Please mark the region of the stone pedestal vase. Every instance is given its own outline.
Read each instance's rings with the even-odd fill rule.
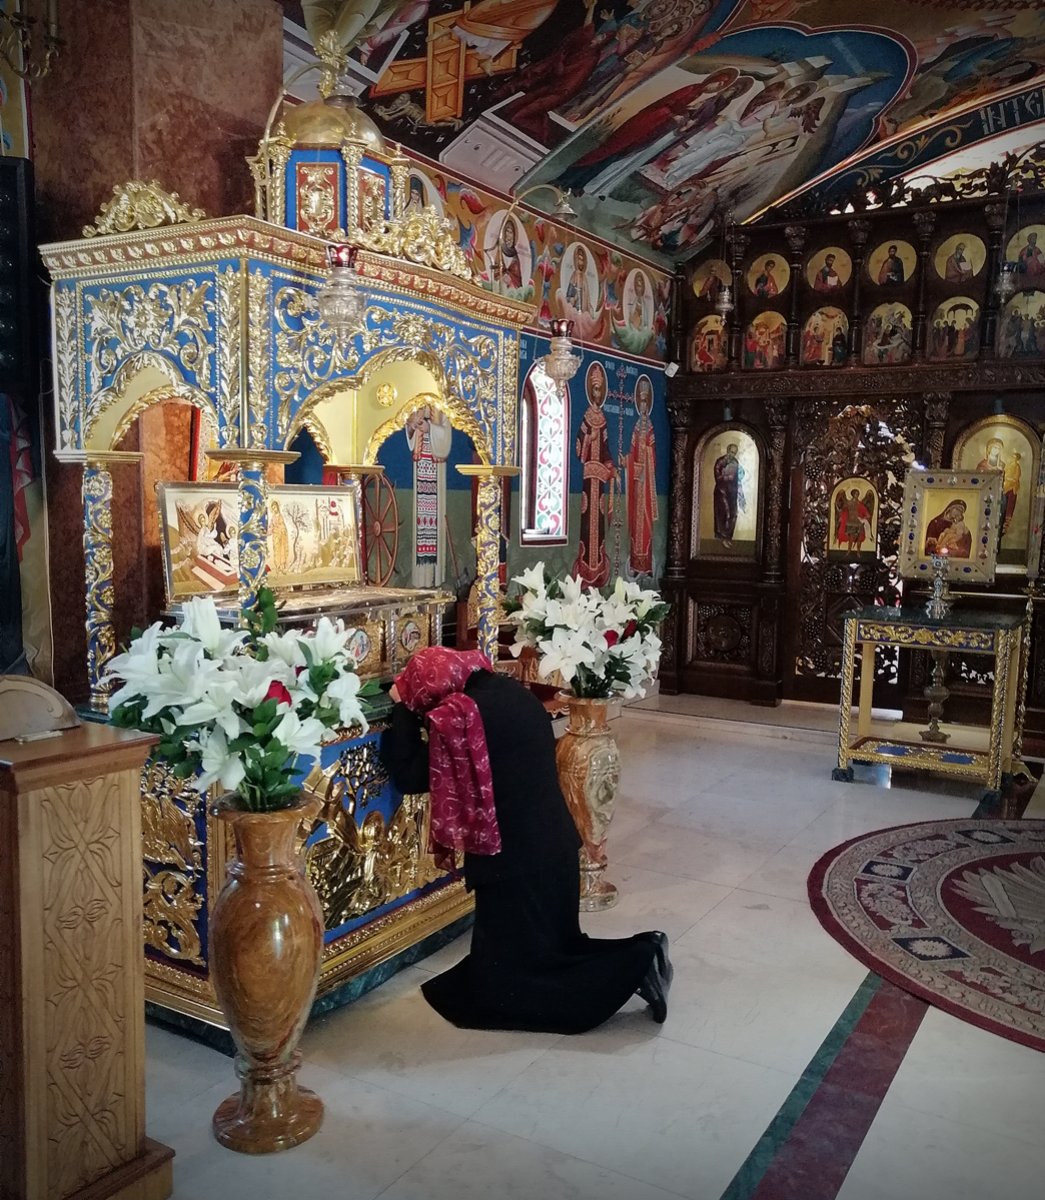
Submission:
[[[618,900],[617,887],[604,878],[607,865],[606,842],[614,810],[619,783],[620,763],[618,747],[608,725],[607,712],[609,701],[583,698],[567,695],[568,715],[567,729],[556,745],[556,759],[560,784],[583,843],[580,853],[581,883],[580,911],[599,911],[612,907]]]
[[[241,1090],[222,1103],[213,1116],[213,1131],[220,1144],[243,1153],[261,1154],[286,1149],[313,1137],[322,1123],[323,1102],[297,1083],[300,1053],[296,1050],[317,988],[323,940],[323,920],[319,901],[304,872],[303,862],[295,844],[301,820],[314,814],[317,802],[308,800],[274,812],[245,812],[222,801],[216,814],[233,828],[237,850],[210,917],[210,975],[237,1049],[236,1068]]]

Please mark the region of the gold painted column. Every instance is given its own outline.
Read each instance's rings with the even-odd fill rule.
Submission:
[[[85,602],[86,606],[87,668],[91,708],[106,714],[111,685],[102,680],[108,665],[116,651],[116,637],[113,622],[114,594],[112,532],[112,508],[113,480],[109,469],[113,464],[141,462],[141,452],[105,451],[60,453],[61,461],[82,463],[83,542],[86,580]]]
[[[0,1196],[16,1200],[165,1200],[172,1192],[172,1150],[146,1137],[144,982],[142,946],[141,770],[155,737],[89,722],[39,741],[0,741],[0,982]],[[15,701],[0,694],[0,705]]]
[[[268,513],[266,471],[270,464],[285,465],[296,461],[299,456],[296,452],[274,451],[259,449],[240,450],[230,449],[207,449],[206,454],[209,459],[235,464],[239,469],[239,509],[238,542],[239,606],[242,612],[253,604],[259,589],[263,586],[268,567],[267,556]]]
[[[478,648],[493,662],[497,661],[498,619],[501,596],[499,573],[502,520],[501,505],[502,479],[519,475],[520,467],[480,464],[476,465],[460,465],[456,468],[461,474],[478,480],[476,545],[477,559],[478,627]]]

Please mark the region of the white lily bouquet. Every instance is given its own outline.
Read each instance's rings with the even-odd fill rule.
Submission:
[[[276,631],[276,609],[272,590],[261,588],[255,605],[247,612],[247,629],[223,629],[212,598],[190,599],[177,626],[166,629],[159,621],[133,639],[127,651],[112,659],[107,677],[123,681],[111,701],[114,724],[160,734],[157,750],[180,779],[194,776],[193,784],[201,793],[217,781],[237,797],[237,805],[250,811],[270,811],[290,806],[299,787],[292,781],[301,760],[317,759],[327,729],[368,725],[360,704],[360,680],[347,647],[349,632],[342,623],[321,616],[313,631]]]
[[[656,592],[619,578],[605,590],[586,589],[580,577],[555,580],[548,575],[542,562],[512,580],[520,585],[520,592],[508,597],[503,605],[509,621],[516,625],[515,643],[510,647],[516,658],[527,645],[539,654],[538,674],[543,679],[558,671],[577,697],[606,698],[616,694],[631,700],[644,694],[659,665],[661,643],[656,631],[670,608]]]

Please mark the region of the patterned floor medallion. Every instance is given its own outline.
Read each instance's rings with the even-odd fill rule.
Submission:
[[[1045,820],[966,820],[911,824],[864,835],[830,851],[814,867],[809,880],[810,903],[826,930],[871,970],[943,1010],[1013,1040],[1045,1051]]]

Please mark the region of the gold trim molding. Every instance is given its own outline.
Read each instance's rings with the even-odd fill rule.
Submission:
[[[197,262],[211,263],[218,257],[258,259],[286,267],[301,269],[326,278],[328,241],[245,215],[205,220],[163,231],[140,229],[42,245],[39,253],[53,281],[74,280],[84,282],[101,275],[112,283],[124,271],[150,271],[158,267],[182,268]],[[467,279],[458,278],[434,266],[400,260],[365,249],[359,255],[356,268],[362,280],[384,285],[391,291],[444,304],[457,311],[516,329],[537,324],[537,306],[494,294]]]
[[[323,276],[327,273],[326,241],[252,217],[238,216],[210,219],[168,230],[137,230],[98,235],[91,240],[79,239],[40,246],[41,257],[53,280],[84,279],[99,274],[111,275],[114,268],[137,270],[168,266],[181,267],[193,261],[212,261],[217,257],[252,257],[310,269]]]
[[[256,465],[260,467],[272,464],[283,465],[295,462],[300,456],[299,452],[270,450],[264,449],[210,448],[205,450],[206,457],[212,461],[229,463],[245,467]]]
[[[207,218],[203,210],[186,205],[176,192],[168,192],[156,181],[131,180],[113,187],[113,198],[103,203],[94,224],[83,227],[82,235],[86,238],[109,234],[157,228],[162,226],[199,223]]]
[[[463,464],[455,468],[462,476],[482,478],[495,478],[514,477],[519,475],[522,468],[516,465],[504,464],[493,465],[489,464]]]

